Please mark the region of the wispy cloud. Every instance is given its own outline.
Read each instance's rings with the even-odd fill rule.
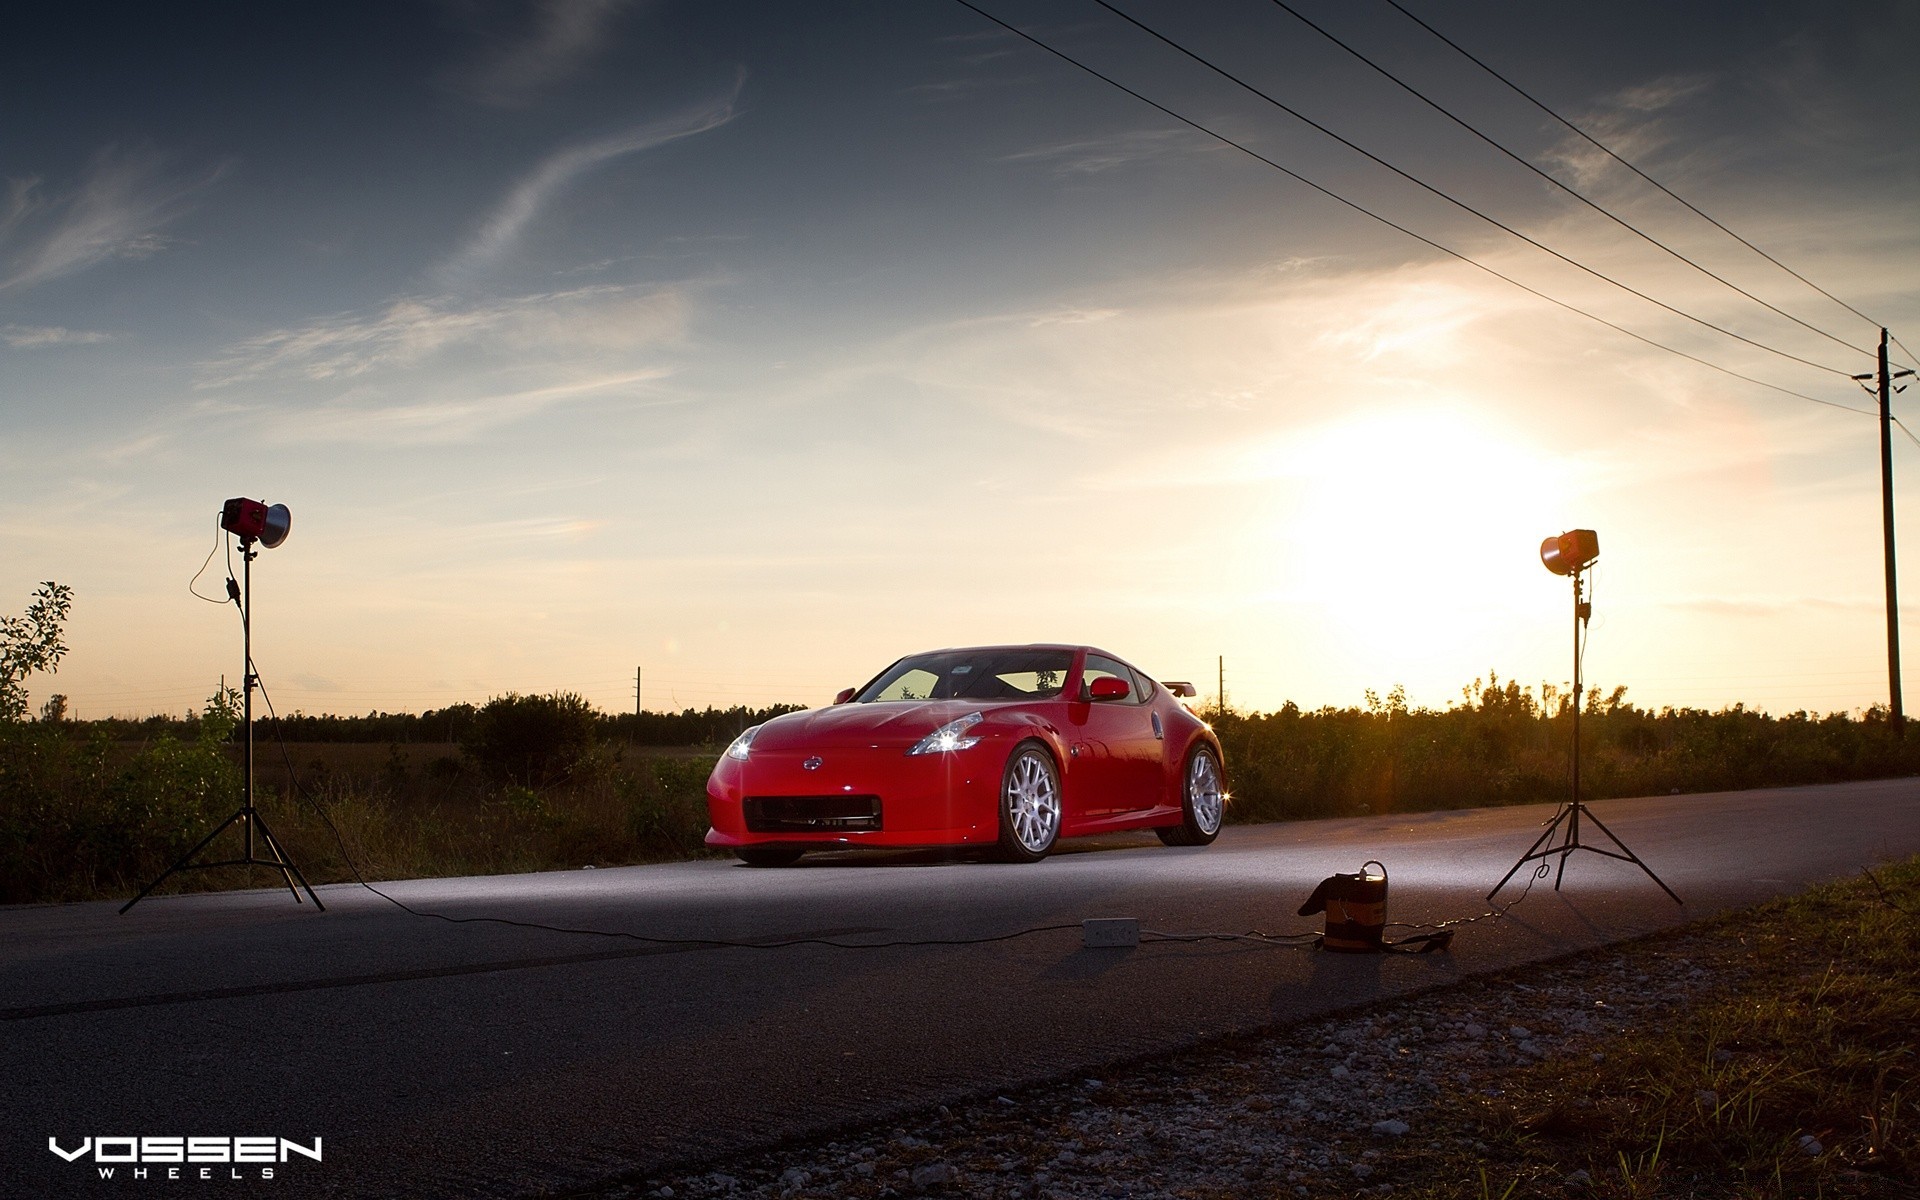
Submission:
[[[648,406],[675,403],[674,399],[658,395],[650,386],[671,374],[666,368],[649,368],[581,379],[518,391],[390,405],[361,397],[345,398],[300,414],[281,429],[284,440],[302,442],[356,442],[386,445],[467,441],[498,426],[530,417],[562,405],[593,400],[643,399]]]
[[[564,148],[549,156],[511,188],[492,214],[480,224],[472,238],[441,266],[439,273],[444,280],[457,281],[500,260],[555,197],[586,173],[610,161],[715,129],[734,119],[740,89],[745,79],[741,74],[727,94],[664,118],[632,127],[614,135]]]
[[[1147,128],[1092,138],[1043,145],[1004,156],[1001,161],[1049,164],[1056,176],[1092,175],[1143,163],[1190,155],[1207,149],[1208,145],[1182,129],[1157,129]]]
[[[170,242],[160,230],[189,212],[198,196],[221,178],[230,164],[222,164],[192,174],[173,171],[165,155],[149,147],[127,152],[110,145],[94,155],[82,180],[70,190],[48,193],[40,176],[9,180],[4,210],[0,216],[0,291],[27,288],[113,260],[145,258],[161,250]]]
[[[475,102],[502,108],[524,107],[547,90],[579,72],[605,46],[610,26],[629,5],[628,0],[542,0],[530,7],[525,25],[509,32],[486,35],[485,49],[471,62],[444,75],[443,82],[451,90]]]
[[[1642,166],[1674,140],[1667,117],[1710,90],[1717,81],[1704,73],[1667,76],[1623,89],[1599,103],[1591,112],[1571,118],[1583,129],[1631,163]],[[1579,185],[1589,185],[1622,170],[1611,157],[1570,133],[1547,157],[1564,165]]]
[[[688,303],[680,288],[640,289],[616,286],[598,286],[469,305],[444,297],[402,297],[377,312],[339,314],[294,327],[274,330],[247,339],[199,368],[199,385],[204,388],[218,388],[265,377],[286,376],[316,381],[349,379],[382,368],[415,366],[447,350],[479,344],[519,351],[622,350],[674,341],[684,335]]]
[[[13,349],[34,349],[70,345],[94,344],[110,340],[110,335],[105,332],[73,330],[61,327],[8,324],[0,327],[0,339]]]

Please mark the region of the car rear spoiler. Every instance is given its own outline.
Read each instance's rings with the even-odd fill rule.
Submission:
[[[1162,681],[1162,685],[1172,694],[1178,697],[1187,698],[1197,697],[1198,693],[1196,688],[1191,682],[1183,681]]]

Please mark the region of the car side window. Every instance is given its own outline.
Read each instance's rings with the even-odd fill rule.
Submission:
[[[1134,696],[1143,704],[1152,697],[1155,684],[1137,669],[1130,669],[1134,680]]]
[[[1123,664],[1100,655],[1088,654],[1084,664],[1080,697],[1083,702],[1091,700],[1091,688],[1093,680],[1105,677],[1119,678],[1129,685],[1129,694],[1122,703],[1131,704],[1144,703],[1150,692],[1144,691],[1130,670]]]

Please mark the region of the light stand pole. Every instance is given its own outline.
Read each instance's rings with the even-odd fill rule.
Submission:
[[[1549,569],[1572,577],[1574,609],[1573,634],[1572,742],[1571,749],[1570,795],[1542,834],[1487,895],[1489,902],[1528,862],[1541,861],[1540,874],[1546,872],[1545,860],[1560,856],[1554,886],[1560,891],[1567,859],[1573,851],[1582,849],[1638,865],[1676,904],[1684,902],[1641,860],[1587,808],[1580,794],[1580,724],[1583,695],[1583,631],[1591,615],[1591,604],[1585,597],[1583,576],[1598,555],[1597,536],[1592,531],[1576,530],[1547,540],[1541,555]],[[1581,842],[1582,815],[1608,839],[1616,850]]]
[[[258,684],[250,649],[251,563],[258,554],[253,545],[262,531],[256,528],[251,532],[240,532],[243,590],[228,579],[229,596],[240,610],[243,629],[244,798],[243,805],[118,911],[122,916],[175,872],[235,866],[264,866],[278,871],[297,903],[301,902],[299,887],[304,889],[318,911],[326,911],[323,903],[268,827],[255,806],[252,693]],[[210,862],[192,861],[227,829],[237,823],[242,829],[244,853],[242,858]],[[272,547],[285,537],[287,520],[284,506],[276,506],[281,521],[276,533],[269,533],[265,545]],[[256,829],[259,842],[271,857],[260,857],[256,852]],[[233,531],[236,525],[223,522],[223,527]],[[231,516],[235,502],[229,501],[228,512]]]

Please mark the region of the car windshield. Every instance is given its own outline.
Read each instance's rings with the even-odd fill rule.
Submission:
[[[997,700],[1035,700],[1055,698],[1060,694],[1074,654],[1071,650],[1018,648],[947,651],[910,657],[895,664],[856,695],[855,702],[944,699]]]

